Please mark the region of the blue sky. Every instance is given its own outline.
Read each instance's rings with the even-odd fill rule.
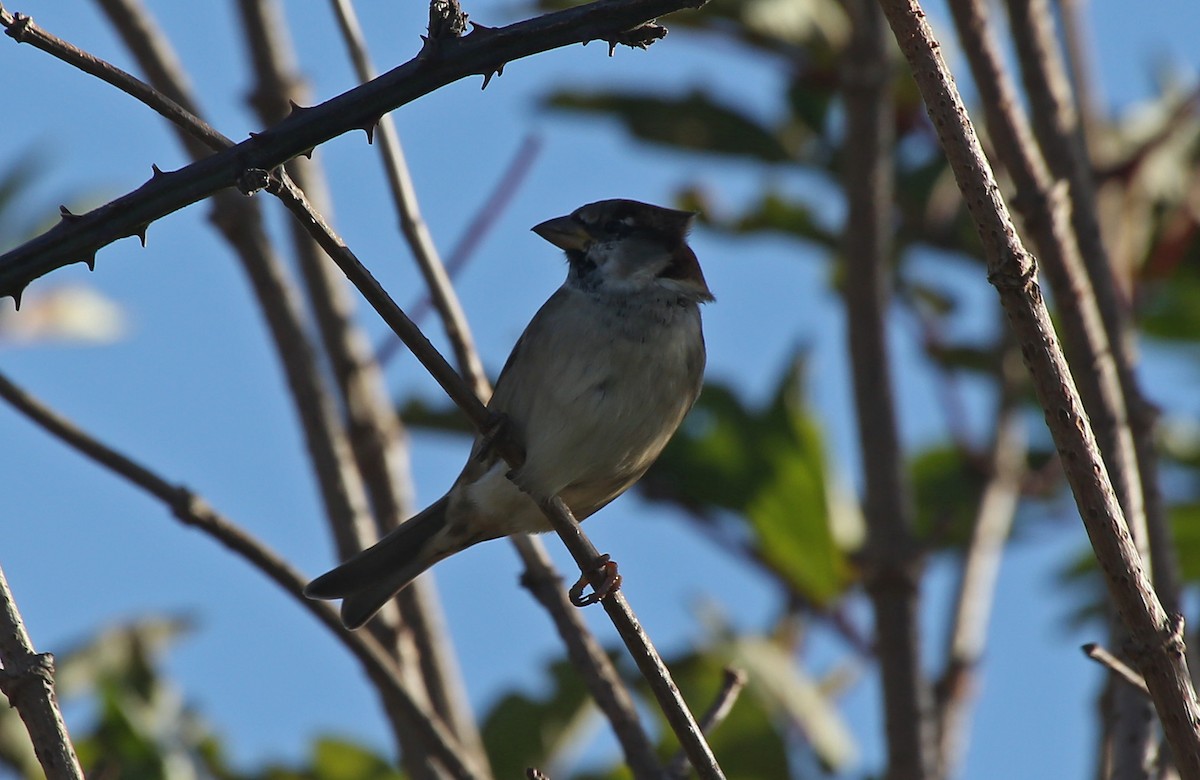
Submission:
[[[187,613],[197,620],[198,631],[171,654],[169,667],[187,699],[224,732],[233,755],[243,762],[298,756],[317,732],[350,733],[388,751],[384,722],[355,664],[310,617],[253,571],[208,540],[181,528],[157,505],[0,407],[2,564],[39,649],[59,651],[106,624],[150,612]],[[75,281],[93,285],[125,308],[132,322],[129,337],[109,347],[0,345],[0,366],[8,375],[120,449],[191,487],[311,574],[327,568],[332,556],[282,378],[241,274],[198,204],[151,226],[148,250],[127,239],[101,251],[94,275],[75,265],[34,286],[32,292]],[[563,261],[528,227],[591,200],[617,196],[663,202],[677,186],[699,179],[729,205],[761,184],[763,171],[637,146],[606,123],[550,116],[535,105],[550,85],[703,86],[749,102],[766,117],[776,109],[767,65],[674,33],[646,53],[574,47],[513,64],[482,93],[473,77],[395,112],[430,228],[443,252],[453,244],[527,133],[537,133],[545,144],[526,185],[483,244],[458,285],[486,365],[495,373],[531,314],[562,280]],[[1054,590],[1053,571],[1086,543],[1081,528],[1068,521],[1015,545],[1004,564],[965,777],[1084,777],[1092,770],[1087,750],[1099,674],[1077,651],[1086,636],[1062,628],[1071,601]],[[712,378],[732,384],[749,399],[764,399],[798,343],[810,349],[810,396],[825,425],[832,456],[851,484],[857,472],[841,309],[827,296],[827,264],[812,252],[772,238],[732,244],[699,230],[693,241],[718,302],[704,310]],[[0,69],[20,92],[20,107],[0,112],[1,163],[27,152],[41,156],[43,175],[24,213],[52,215],[65,194],[87,192],[99,201],[139,186],[154,165],[178,168],[185,160],[162,122],[133,100],[32,49],[3,40]],[[587,524],[595,543],[620,561],[629,598],[656,642],[668,655],[702,638],[695,605],[712,601],[742,628],[762,627],[778,608],[769,584],[696,537],[681,519],[629,496]],[[515,581],[520,566],[507,545],[493,542],[439,565],[436,574],[473,702],[481,708],[511,686],[537,687],[542,662],[560,653],[546,618]],[[1195,73],[1200,10],[1192,0],[1131,4],[1102,0],[1091,4],[1104,91],[1109,104],[1125,109],[1147,94],[1164,63]],[[397,233],[375,154],[358,133],[340,137],[320,149],[336,199],[333,217],[342,235],[402,305],[417,298],[421,285]],[[211,122],[233,139],[259,128],[243,102],[250,87],[230,4],[150,3],[180,52]],[[353,82],[324,3],[288,3],[302,67],[318,100],[346,90]],[[893,328],[904,439],[911,447],[945,435],[929,376],[920,369],[911,324],[898,317]],[[134,70],[90,2],[29,0],[11,7],[87,50]],[[425,20],[424,4],[372,3],[360,9],[377,64],[388,68],[415,55]],[[433,500],[448,486],[467,452],[465,439],[424,434],[413,436],[414,473],[421,499]],[[877,686],[869,672],[844,700],[844,711],[861,741],[861,770],[878,768],[882,754]],[[953,569],[935,563],[926,586],[930,668],[937,660]],[[396,396],[438,397],[436,387],[407,356],[391,363],[387,377]],[[940,263],[934,269],[978,297],[980,311],[992,311],[990,293],[968,269]],[[494,25],[511,19],[511,3],[468,3],[473,20]],[[816,670],[828,669],[845,651],[827,639],[811,651]],[[1152,393],[1162,394],[1167,368],[1150,352],[1146,374]],[[586,617],[603,641],[616,639],[601,611],[589,610]],[[385,331],[368,312],[360,320],[376,338]],[[964,328],[991,328],[990,315],[962,322]],[[265,203],[275,229],[285,223],[274,204]],[[549,542],[565,572],[570,558]]]

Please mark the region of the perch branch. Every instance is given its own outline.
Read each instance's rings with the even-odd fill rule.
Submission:
[[[307,579],[272,550],[216,511],[202,498],[185,487],[172,484],[148,468],[99,441],[31,396],[0,373],[0,397],[44,430],[86,457],[135,485],[164,504],[177,519],[213,538],[271,579],[330,629],[374,678],[386,681],[393,696],[409,710],[412,721],[419,729],[426,748],[459,780],[480,780],[488,775],[467,764],[461,748],[437,718],[425,712],[410,696],[392,660],[373,637],[365,633],[348,631],[342,626],[336,610],[329,604],[304,598],[302,591]]]
[[[385,321],[402,339],[477,428],[483,431],[491,426],[491,416],[484,405],[324,221],[309,205],[303,194],[284,172],[272,176],[258,169],[254,185],[268,187],[293,213],[317,240]],[[652,690],[693,765],[702,778],[719,778],[723,775],[694,719],[675,686],[665,665],[629,607],[623,595],[618,592],[603,601],[604,607]],[[592,573],[600,554],[582,531],[562,499],[534,497],[542,507],[584,573]],[[520,458],[514,443],[502,439],[496,442],[499,452],[511,462]],[[207,142],[219,148],[230,142],[210,127]],[[604,5],[622,7],[630,3],[614,0]],[[61,224],[80,224],[73,217]],[[619,15],[601,20],[610,24]],[[150,94],[149,99],[160,100],[163,96]],[[3,274],[0,270],[0,291],[3,287]],[[287,122],[293,121],[300,112],[295,112]],[[167,175],[159,174],[151,183]],[[5,13],[0,8],[0,22]],[[184,121],[196,122],[193,116]]]

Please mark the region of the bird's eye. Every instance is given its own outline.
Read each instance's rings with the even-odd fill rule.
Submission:
[[[605,233],[616,235],[623,235],[629,232],[630,227],[624,220],[610,219],[605,222],[602,227]]]

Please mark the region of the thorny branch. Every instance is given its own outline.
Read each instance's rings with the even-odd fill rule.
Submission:
[[[381,113],[470,73],[479,62],[512,59],[574,42],[611,37],[669,11],[703,3],[660,0],[607,0],[503,28],[479,30],[430,56],[422,56],[380,78],[311,109],[300,109],[275,128],[172,174],[159,173],[139,190],[86,214],[66,218],[57,227],[0,258],[0,294],[18,296],[30,280],[70,262],[72,254],[84,245],[90,266],[96,249],[129,233],[124,226],[133,223],[133,232],[143,236],[148,222],[212,193],[207,187],[243,186],[248,190],[265,187],[283,201],[480,431],[490,430],[494,422],[485,406],[305,199],[303,194],[284,173],[267,171],[339,133],[358,127],[370,131]],[[619,590],[602,602],[700,777],[713,779],[725,777],[659,655]],[[601,557],[560,498],[534,496],[584,573],[596,577],[595,562]],[[521,460],[519,445],[502,436],[496,442],[498,452],[511,463]],[[0,6],[0,24],[26,34],[33,25],[16,20]],[[207,142],[221,146],[229,142],[214,132]],[[486,42],[500,40],[494,48]]]
[[[441,39],[436,47],[426,47],[414,59],[365,84],[311,108],[298,108],[284,121],[232,147],[173,172],[158,172],[140,188],[86,214],[66,216],[54,229],[0,256],[0,296],[18,297],[31,281],[69,263],[84,262],[94,266],[95,251],[122,237],[144,236],[149,223],[228,187],[239,187],[248,193],[266,186],[266,174],[290,159],[350,130],[361,129],[371,134],[381,115],[466,76],[495,73],[507,62],[571,44],[612,37],[674,11],[702,5],[705,0],[602,0],[499,28],[478,27],[463,38]],[[0,24],[13,39],[39,44],[36,27],[29,17],[15,15],[0,7]]]
[[[650,778],[660,773],[657,757],[623,681],[605,652],[565,596],[562,583],[540,539],[521,534],[510,539],[527,568],[521,580],[547,610],[567,648],[568,655],[611,724],[634,776]],[[402,231],[423,274],[464,378],[481,398],[490,398],[491,389],[473,342],[468,322],[422,215],[400,141],[390,116],[384,116],[379,124],[380,150]],[[376,75],[350,0],[333,0],[334,10],[358,78],[365,82]],[[437,2],[431,4],[430,38],[434,38],[460,28],[463,23],[461,8]],[[521,159],[529,159],[527,142],[512,166],[519,172]]]

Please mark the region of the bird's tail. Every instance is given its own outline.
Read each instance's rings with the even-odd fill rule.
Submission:
[[[430,543],[434,536],[445,527],[447,498],[443,497],[417,515],[406,521],[374,545],[352,557],[340,565],[310,582],[303,591],[307,597],[318,599],[342,599],[341,616],[343,624],[350,629],[358,629],[391,598],[445,554],[439,555]]]

